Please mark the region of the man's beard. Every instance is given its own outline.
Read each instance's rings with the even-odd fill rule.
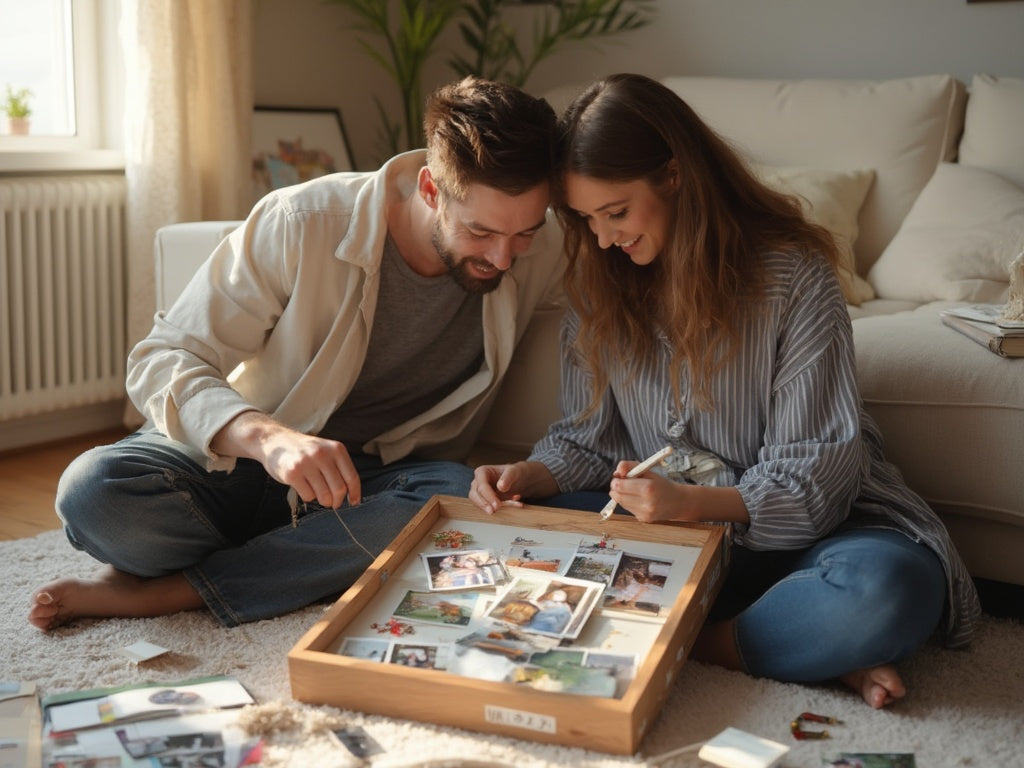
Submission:
[[[490,264],[482,260],[464,259],[460,262],[453,251],[445,246],[442,237],[440,223],[436,221],[431,237],[431,242],[443,263],[448,269],[448,275],[466,292],[474,294],[484,294],[495,290],[499,285],[505,273],[501,270],[492,278],[481,279],[474,276],[468,271],[469,264],[475,261],[481,264]]]

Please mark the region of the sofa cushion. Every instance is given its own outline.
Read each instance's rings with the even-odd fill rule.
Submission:
[[[949,75],[929,75],[880,81],[831,79],[785,80],[702,77],[671,77],[661,80],[689,103],[706,122],[755,162],[783,166],[796,165],[837,170],[874,169],[876,176],[859,214],[859,235],[854,246],[859,274],[864,276],[894,235],[921,190],[942,160],[954,160],[962,123],[966,87]]]
[[[499,394],[481,432],[480,440],[469,460],[473,464],[522,459],[528,455],[535,442],[545,435],[549,426],[561,418],[560,403],[560,328],[564,308],[545,308],[536,310],[516,349]]]
[[[879,297],[925,302],[939,300],[995,302],[1005,301],[1008,291],[1010,262],[1024,246],[1024,190],[1001,177],[980,169],[946,162],[940,166],[908,214],[900,230],[869,273],[869,279]]]
[[[976,515],[1020,525],[1024,516],[1024,475],[1019,468],[1021,437],[1024,433],[1024,359],[1004,358],[942,323],[939,312],[956,304],[941,302],[888,316],[864,317],[853,322],[858,380],[865,406],[881,427],[884,436],[886,457],[900,468],[908,484],[939,511],[973,510]]]
[[[1024,433],[1024,359],[1006,359],[941,323],[939,312],[955,304],[942,302],[887,316],[873,316],[855,320],[853,326],[859,387],[865,406],[882,430],[886,458],[899,468],[909,485],[948,521],[976,529],[983,523],[1020,535],[1024,521],[1024,472],[1019,471],[1021,438]],[[989,578],[1010,578],[999,562],[992,562],[993,546],[968,548],[965,533],[958,528],[954,534],[972,574]]]
[[[973,77],[965,115],[964,131],[959,148],[959,162],[998,174],[1024,188],[1024,78],[998,78],[984,74]]]
[[[841,255],[839,274],[846,302],[856,306],[875,297],[874,292],[869,283],[857,274],[853,249],[858,233],[858,214],[874,178],[874,171],[834,171],[822,169],[771,166],[754,163],[753,170],[771,188],[798,197],[807,218],[830,231],[835,238]]]

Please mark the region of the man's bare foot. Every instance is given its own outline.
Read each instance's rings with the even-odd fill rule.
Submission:
[[[897,669],[889,664],[880,666],[860,669],[841,676],[840,680],[856,692],[860,693],[866,702],[875,709],[879,709],[906,695],[906,690]]]
[[[138,577],[105,565],[92,579],[61,579],[44,586],[33,595],[28,621],[41,630],[49,630],[76,618],[93,617],[151,617],[204,607],[202,599],[183,575],[177,574],[149,579]]]

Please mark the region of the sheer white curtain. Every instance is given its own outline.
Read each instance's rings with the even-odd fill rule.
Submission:
[[[150,331],[155,305],[153,257],[153,238],[159,226],[182,221],[232,219],[244,217],[250,205],[250,131],[253,100],[251,64],[252,0],[122,0],[121,37],[126,67],[124,132],[127,188],[127,216],[129,275],[128,345],[132,346]],[[129,404],[125,421],[133,427],[142,421]]]

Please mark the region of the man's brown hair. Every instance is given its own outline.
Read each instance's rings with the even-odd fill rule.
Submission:
[[[557,119],[553,109],[545,100],[533,97],[512,85],[471,77],[437,89],[427,100],[424,121],[428,165],[435,182],[441,190],[463,201],[470,184],[480,184],[497,189],[509,195],[517,195],[552,179],[555,153]]]

